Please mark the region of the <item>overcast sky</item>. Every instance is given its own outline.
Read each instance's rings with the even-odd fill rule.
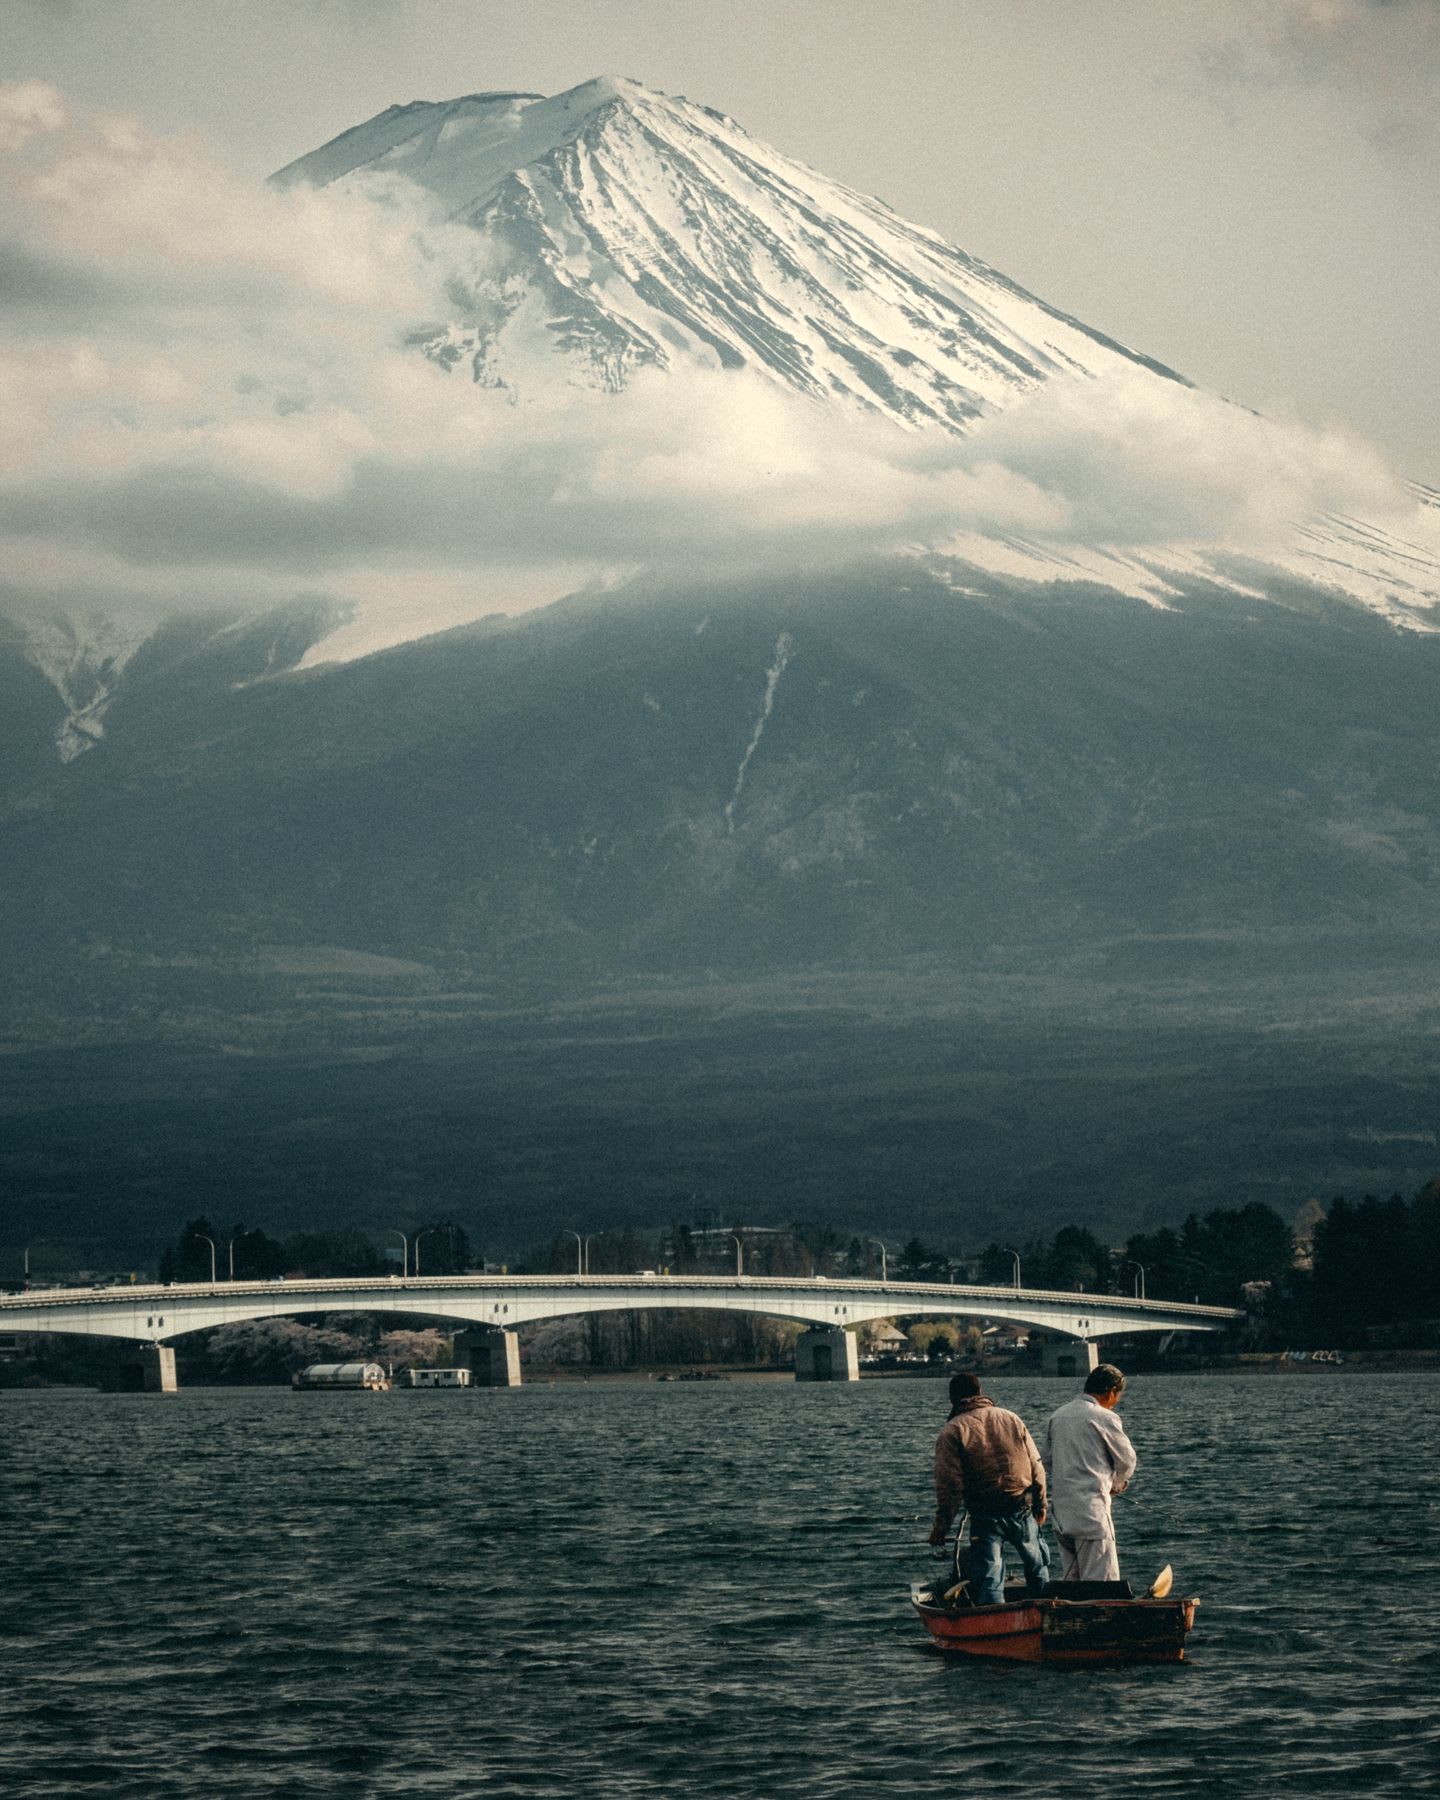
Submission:
[[[1058,305],[1234,399],[1315,425],[1343,423],[1378,444],[1400,472],[1440,485],[1435,419],[1440,376],[1440,0],[668,0],[243,0],[5,0],[5,79],[47,78],[79,104],[132,111],[154,130],[191,130],[241,173],[256,179],[393,102],[487,89],[560,90],[607,71],[729,111],[757,137],[891,203]]]

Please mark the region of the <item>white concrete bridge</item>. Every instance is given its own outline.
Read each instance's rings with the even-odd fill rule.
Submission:
[[[456,1276],[364,1279],[299,1279],[39,1290],[0,1297],[0,1333],[67,1333],[132,1341],[140,1350],[146,1387],[174,1388],[173,1339],[194,1331],[249,1320],[340,1312],[422,1317],[467,1327],[456,1347],[481,1380],[500,1386],[520,1383],[516,1327],[559,1317],[630,1310],[691,1309],[739,1312],[798,1321],[808,1328],[797,1343],[797,1380],[857,1379],[856,1326],[895,1315],[1011,1321],[1045,1332],[1044,1365],[1052,1373],[1080,1373],[1095,1366],[1099,1340],[1143,1332],[1222,1331],[1245,1317],[1233,1309],[1039,1289],[840,1279],[643,1274],[631,1275]]]

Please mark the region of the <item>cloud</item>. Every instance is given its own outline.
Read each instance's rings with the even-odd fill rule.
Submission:
[[[1390,517],[1409,509],[1402,490],[1378,453],[1345,431],[1265,418],[1200,390],[1179,390],[1129,375],[1091,384],[1052,383],[981,429],[974,448],[1047,497],[1056,512],[1050,534],[1086,545],[1216,544],[1262,554],[1287,543],[1297,522],[1328,512]]]
[[[364,407],[317,398],[293,413],[234,405],[204,419],[157,418],[127,449],[78,445],[68,471],[56,444],[47,478],[0,491],[0,524],[28,537],[65,538],[154,569],[214,564],[320,575],[375,565],[522,568],[544,564],[768,566],[841,561],[966,529],[1093,543],[1221,542],[1258,551],[1278,543],[1295,521],[1317,511],[1393,509],[1399,494],[1376,456],[1342,436],[1269,423],[1210,397],[1166,389],[1140,375],[1100,383],[1054,384],[962,440],[857,420],[842,430],[819,409],[745,374],[651,375],[620,395],[580,392],[515,406],[496,394],[463,389],[420,359],[396,358],[372,384]],[[147,400],[193,402],[193,382],[147,362],[133,373]],[[108,379],[83,366],[74,377],[83,394]]]
[[[1440,0],[1278,0],[1254,10],[1242,30],[1217,40],[1199,54],[1197,66],[1202,85],[1223,96],[1298,87],[1320,89],[1358,117],[1363,131],[1380,149],[1399,156],[1434,147],[1440,115]]]
[[[1314,511],[1395,511],[1400,493],[1374,454],[1337,434],[1267,421],[1137,369],[1104,382],[1054,382],[962,439],[824,409],[747,372],[643,373],[620,395],[550,381],[518,403],[442,368],[410,347],[418,323],[446,318],[451,271],[475,264],[475,235],[438,217],[420,191],[397,181],[350,192],[262,189],[234,177],[193,140],[156,138],[124,118],[75,116],[51,89],[0,93],[0,118],[22,121],[6,142],[11,177],[0,214],[0,400],[11,428],[0,451],[0,534],[27,595],[144,597],[153,606],[316,588],[415,616],[428,589],[442,623],[455,623],[473,593],[477,612],[547,597],[583,580],[644,567],[817,567],[973,531],[1095,544],[1210,542],[1261,550]]]
[[[65,107],[61,92],[48,82],[32,80],[9,85],[0,90],[0,151],[10,152],[22,148],[36,135],[61,129],[65,122]]]

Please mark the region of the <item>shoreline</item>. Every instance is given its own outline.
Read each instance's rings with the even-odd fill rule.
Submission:
[[[1328,1377],[1350,1374],[1426,1373],[1440,1370],[1440,1350],[1418,1349],[1335,1351],[1336,1360],[1313,1360],[1313,1351],[1297,1362],[1292,1352],[1250,1352],[1148,1364],[1142,1361],[1127,1362],[1126,1373],[1133,1378],[1201,1376],[1237,1376],[1267,1378]],[[724,1382],[750,1385],[794,1381],[794,1368],[765,1365],[663,1365],[651,1368],[593,1370],[570,1366],[524,1366],[524,1385],[538,1386],[654,1383],[667,1386],[709,1386]],[[962,1368],[985,1379],[1051,1380],[1072,1378],[1048,1376],[1026,1363],[944,1363],[932,1365],[904,1365],[889,1368],[861,1367],[860,1381],[943,1381]],[[0,1394],[54,1390],[94,1391],[98,1383],[89,1375],[70,1380],[45,1379],[30,1371],[22,1379],[0,1377]],[[183,1384],[189,1391],[289,1387],[289,1382],[238,1381],[208,1382],[192,1379]]]

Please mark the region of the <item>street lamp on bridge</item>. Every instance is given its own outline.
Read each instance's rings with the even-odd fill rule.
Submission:
[[[1019,1253],[1012,1246],[996,1246],[1001,1250],[1011,1255],[1014,1263],[1014,1285],[1017,1290],[1021,1287],[1021,1263]]]
[[[868,1237],[866,1241],[879,1249],[880,1253],[882,1269],[882,1286],[888,1282],[887,1250],[883,1241],[874,1237]]]
[[[585,1246],[585,1240],[579,1232],[566,1228],[562,1233],[574,1238],[577,1245],[577,1275],[582,1277],[585,1272],[584,1264]]]
[[[1135,1296],[1143,1301],[1146,1297],[1146,1282],[1147,1266],[1133,1259],[1128,1259],[1122,1266],[1135,1268],[1138,1272],[1134,1287]]]
[[[409,1259],[409,1240],[406,1234],[392,1227],[387,1235],[393,1235],[399,1238],[402,1244],[402,1276],[408,1279],[410,1270]]]
[[[736,1247],[736,1278],[742,1278],[744,1273],[743,1264],[743,1245],[739,1235],[730,1232],[729,1237]]]
[[[196,1232],[193,1236],[207,1243],[210,1248],[211,1272],[211,1285],[217,1285],[216,1258],[216,1245],[213,1239],[204,1234]]]

